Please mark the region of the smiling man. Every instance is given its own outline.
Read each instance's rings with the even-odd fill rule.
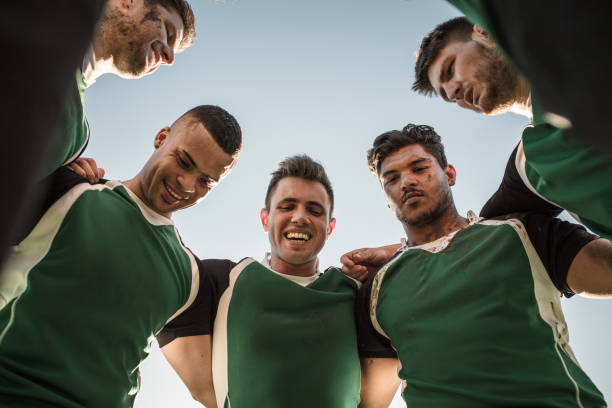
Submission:
[[[93,185],[66,168],[61,168],[53,175],[44,213],[27,236],[11,250],[0,280],[0,407],[131,407],[138,388],[138,366],[147,355],[151,339],[176,315],[208,294],[200,289],[200,280],[195,258],[182,244],[175,226],[170,218],[173,212],[197,204],[231,170],[239,155],[242,138],[238,123],[229,113],[216,106],[205,105],[194,108],[157,133],[154,140],[155,151],[139,173],[127,182],[105,181]]]
[[[208,407],[255,407],[282,408],[291,407],[354,408],[359,400],[360,373],[353,309],[358,282],[345,276],[340,270],[331,268],[321,275],[318,270],[318,254],[336,226],[332,215],[334,200],[332,187],[322,166],[306,156],[294,156],[283,161],[272,175],[260,215],[263,228],[268,234],[271,250],[260,263],[248,257],[238,263],[227,260],[199,260],[202,279],[208,282],[210,295],[207,303],[195,304],[163,329],[157,337],[163,353],[188,387],[193,397]]]
[[[89,137],[89,128],[84,114],[83,103],[85,89],[103,74],[111,73],[123,78],[136,79],[152,73],[164,64],[170,65],[174,62],[175,54],[191,46],[195,36],[195,25],[193,12],[186,0],[108,0],[93,37],[92,43],[80,67],[75,67],[75,81],[70,93],[51,155],[44,170],[44,177],[59,167],[70,163],[79,156],[86,147]],[[81,175],[86,175],[77,168]]]
[[[568,343],[569,337],[559,298],[580,292],[600,296],[612,297],[612,244],[585,231],[583,227],[544,215],[519,213],[493,219],[478,218],[471,212],[464,218],[457,213],[451,191],[456,179],[456,171],[447,161],[440,138],[431,127],[408,124],[404,129],[384,133],[376,138],[367,156],[370,169],[378,178],[389,206],[403,226],[406,238],[396,256],[382,267],[360,290],[356,306],[362,367],[361,408],[380,408],[388,406],[401,379],[403,397],[409,407],[605,407],[603,397],[579,366]],[[355,250],[341,258],[348,273],[352,273],[366,250]],[[600,276],[598,283],[592,280],[594,275]]]
[[[513,112],[532,118],[532,125],[524,129],[520,143],[511,155],[500,188],[484,207],[480,215],[491,217],[518,211],[541,210],[557,213],[564,209],[589,228],[603,237],[612,239],[612,183],[609,176],[612,172],[612,159],[591,147],[583,145],[571,136],[572,124],[565,118],[545,112],[541,107],[527,80],[515,71],[498,46],[482,28],[469,22],[466,18],[460,17],[442,23],[423,38],[415,67],[415,79],[413,90],[425,95],[436,95],[463,108],[486,114]],[[482,7],[474,7],[471,16],[480,21],[488,21],[480,13],[484,8],[484,2]]]

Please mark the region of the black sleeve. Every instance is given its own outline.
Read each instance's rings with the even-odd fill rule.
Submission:
[[[370,317],[370,297],[373,279],[371,276],[362,286],[358,291],[355,306],[355,314],[357,330],[359,356],[362,358],[397,358],[397,354],[391,345],[390,341],[376,331],[372,324]]]
[[[531,213],[509,215],[503,218],[518,218],[523,222],[530,240],[556,288],[566,297],[570,297],[575,294],[567,284],[567,275],[570,267],[575,257],[582,248],[599,237],[586,231],[583,226],[565,221],[547,214]]]
[[[156,336],[160,348],[166,345],[177,338],[199,335],[212,334],[215,319],[220,298],[224,291],[229,285],[229,274],[237,264],[229,260],[215,259],[200,260],[196,258],[198,266],[200,283],[198,293],[193,303],[184,311],[169,322],[166,325]]]
[[[559,215],[562,209],[544,200],[531,191],[523,182],[519,174],[515,163],[518,146],[513,151],[507,163],[504,175],[501,183],[498,189],[489,199],[480,212],[480,216],[486,218],[492,218],[514,213],[532,211],[548,214],[552,216]]]
[[[87,179],[82,177],[73,171],[65,167],[60,167],[50,175],[41,181],[37,182],[36,189],[45,191],[40,202],[35,208],[20,225],[20,229],[13,239],[12,245],[17,245],[29,234],[36,225],[40,219],[51,206],[67,192],[75,186],[82,183],[90,183]],[[101,179],[95,184],[104,184],[109,180]]]

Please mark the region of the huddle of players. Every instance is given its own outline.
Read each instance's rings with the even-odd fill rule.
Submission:
[[[401,245],[352,251],[342,257],[343,266],[319,273],[317,255],[335,227],[333,190],[322,166],[305,155],[286,158],[272,175],[260,216],[272,250],[261,260],[200,260],[184,246],[171,219],[172,212],[196,204],[233,168],[241,152],[241,129],[233,116],[215,105],[197,106],[154,135],[154,153],[135,177],[123,182],[104,180],[94,161],[77,158],[89,135],[82,109],[84,82],[108,71],[136,78],[154,70],[193,40],[193,15],[186,2],[179,1],[109,2],[98,32],[113,33],[114,49],[104,49],[104,41],[96,42],[79,70],[54,168],[70,163],[52,173],[43,211],[13,248],[0,276],[0,405],[10,407],[130,407],[138,388],[138,369],[153,336],[195,399],[210,407],[355,407],[387,407],[400,381],[408,406],[557,406],[602,407],[606,402],[574,358],[558,298],[579,293],[603,297],[612,295],[612,244],[579,226],[555,218],[561,207],[570,210],[602,237],[610,238],[611,224],[607,174],[589,171],[610,164],[592,152],[563,141],[563,131],[536,117],[512,155],[501,187],[484,208],[483,217],[458,215],[450,192],[457,173],[447,161],[440,138],[430,126],[412,125],[377,136],[367,156],[370,169],[378,177],[389,206],[403,225],[407,238]],[[512,70],[488,35],[464,19],[455,19],[440,25],[423,40],[417,63],[414,89],[483,113],[500,113],[509,109],[529,113],[534,102],[526,81]],[[142,44],[121,47],[125,24],[135,27]],[[553,161],[546,154],[580,156],[580,162]],[[585,172],[579,187],[573,172]]]

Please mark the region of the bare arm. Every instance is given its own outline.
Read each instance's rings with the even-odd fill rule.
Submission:
[[[400,380],[397,374],[398,368],[398,360],[394,358],[361,358],[361,401],[357,408],[388,408],[400,383]]]
[[[346,275],[358,280],[363,281],[369,276],[374,274],[379,268],[392,258],[401,246],[401,244],[392,244],[386,246],[375,248],[363,248],[351,251],[343,255],[340,260],[342,264],[342,270]]]
[[[199,335],[197,336],[181,337],[174,340],[163,347],[162,352],[189,390],[193,398],[209,408],[217,408],[212,375],[212,335]]]
[[[584,296],[600,298],[612,298],[612,243],[605,239],[600,238],[592,241],[583,247],[578,253],[571,264],[567,277],[567,284],[576,294],[580,294]]]

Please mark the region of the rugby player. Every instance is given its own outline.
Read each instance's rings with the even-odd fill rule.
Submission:
[[[387,407],[399,382],[403,384],[402,395],[408,406],[490,407],[503,406],[574,407],[604,407],[605,402],[601,394],[580,367],[569,345],[568,330],[560,304],[560,297],[583,293],[605,297],[612,297],[612,243],[587,232],[582,226],[562,221],[547,214],[517,213],[492,219],[479,218],[470,212],[464,218],[457,213],[450,190],[456,179],[456,170],[447,162],[440,138],[431,127],[408,124],[403,130],[387,132],[377,137],[367,155],[370,169],[378,178],[389,206],[403,226],[407,236],[397,254],[363,285],[359,293],[356,307],[360,356],[362,360],[361,407]],[[341,257],[346,273],[359,272],[363,258],[368,258],[367,250],[355,250]]]
[[[583,145],[576,139],[569,136],[572,124],[566,119],[543,110],[526,79],[514,70],[511,62],[507,60],[489,34],[493,27],[482,14],[483,8],[474,7],[469,17],[486,25],[486,31],[462,17],[453,19],[439,25],[422,40],[415,68],[415,79],[413,90],[425,95],[436,95],[463,108],[486,114],[497,114],[507,112],[515,112],[532,118],[532,125],[524,129],[520,143],[511,155],[500,187],[483,209],[481,215],[485,217],[491,217],[518,211],[534,210],[556,212],[564,209],[593,231],[603,237],[612,239],[612,182],[609,176],[612,172],[612,159],[591,147]]]
[[[64,167],[52,174],[51,190],[45,202],[45,211],[28,234],[10,252],[0,278],[0,407],[131,407],[138,388],[138,366],[147,355],[151,341],[164,325],[207,293],[200,290],[200,277],[195,258],[183,245],[171,217],[173,212],[194,205],[211,191],[233,167],[240,153],[242,138],[240,128],[234,117],[218,106],[204,105],[189,110],[169,127],[162,128],[154,138],[154,153],[135,177],[125,182],[102,180],[94,185]]]

